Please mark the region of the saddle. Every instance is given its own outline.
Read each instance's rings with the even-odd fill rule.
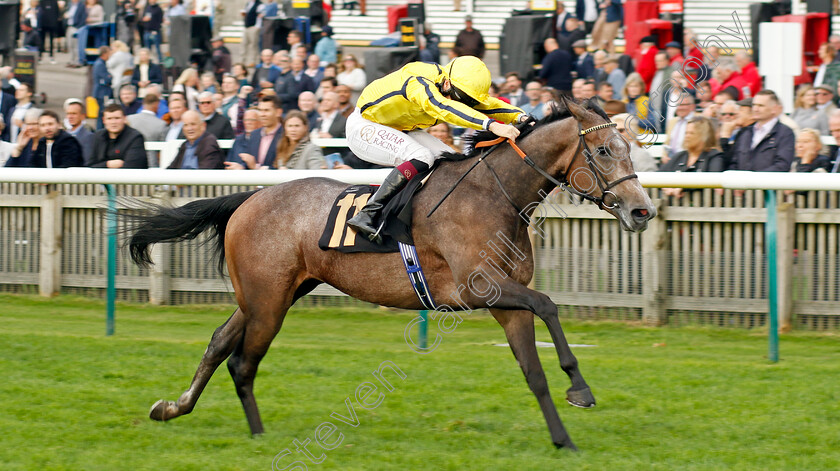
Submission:
[[[361,236],[345,223],[362,209],[372,195],[377,189],[379,185],[357,185],[349,186],[338,195],[332,206],[319,242],[319,247],[323,250],[336,250],[343,253],[361,253],[365,252],[384,253],[400,252],[400,243],[413,246],[414,242],[411,232],[412,216],[412,198],[423,188],[423,184],[431,169],[414,176],[407,184],[385,207],[379,216],[380,221],[385,220],[385,225],[382,231],[383,241],[382,245],[371,242],[367,237]]]

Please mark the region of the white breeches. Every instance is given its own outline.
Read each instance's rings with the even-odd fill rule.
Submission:
[[[430,167],[444,152],[451,152],[452,148],[424,131],[417,130],[406,133],[365,119],[358,108],[347,118],[346,133],[349,148],[356,156],[365,161],[384,166],[395,166],[414,159],[424,162]]]

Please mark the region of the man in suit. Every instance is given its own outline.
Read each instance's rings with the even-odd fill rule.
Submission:
[[[760,90],[752,100],[752,110],[755,123],[745,128],[735,143],[729,170],[765,171],[789,172],[794,158],[795,137],[792,130],[779,121],[779,117],[782,112],[782,107],[775,93],[771,90]]]
[[[131,83],[140,90],[140,98],[145,97],[145,88],[151,84],[163,84],[163,74],[160,66],[151,62],[151,54],[150,50],[146,48],[141,48],[138,53],[138,62],[135,66],[132,74]]]
[[[319,116],[311,133],[311,138],[342,138],[346,137],[346,119],[339,111],[338,95],[334,92],[326,92],[321,101],[319,108]],[[347,150],[344,148],[324,148],[323,150],[325,155],[337,152],[341,154]]]
[[[298,98],[300,94],[306,91],[314,92],[317,87],[310,76],[304,73],[305,65],[305,61],[297,56],[291,59],[291,69],[286,81],[278,81],[275,85],[275,89],[282,101],[284,110],[298,109]]]
[[[190,110],[184,113],[182,117],[183,123],[183,130],[186,140],[181,146],[176,157],[168,168],[173,169],[223,169],[225,157],[215,137],[207,131],[206,122],[198,112]]]
[[[505,82],[504,86],[507,91],[502,97],[507,98],[511,104],[517,107],[528,102],[528,99],[522,87],[522,80],[517,72],[510,72],[505,75]]]
[[[2,119],[4,123],[4,127],[0,135],[0,141],[11,142],[10,135],[11,120],[12,112],[16,106],[17,102],[16,98],[12,95],[4,92],[0,92],[0,119]]]
[[[203,119],[206,123],[206,129],[208,133],[212,134],[218,139],[234,139],[235,135],[229,119],[228,119],[217,112],[215,102],[213,98],[213,94],[209,92],[202,92],[199,96],[198,100],[199,106],[199,110]],[[185,135],[182,129],[182,135]]]
[[[45,110],[38,119],[41,138],[34,157],[34,167],[41,168],[58,168],[79,167],[83,165],[82,149],[78,141],[62,129],[58,114],[50,110]]]
[[[138,131],[127,126],[126,116],[120,104],[110,104],[103,110],[102,117],[104,128],[97,131],[94,136],[90,167],[103,168],[136,168],[143,169],[148,168],[148,163],[144,145],[144,138]]]
[[[256,130],[252,133],[247,151],[236,155],[245,164],[240,167],[248,169],[270,168],[274,161],[278,142],[282,136],[282,129],[281,122],[283,114],[283,108],[278,96],[270,94],[266,94],[260,97],[258,105],[258,112],[262,128]],[[240,168],[235,166],[228,166],[228,168]]]
[[[592,78],[595,72],[595,68],[593,56],[587,50],[586,40],[581,39],[576,41],[572,44],[573,52],[576,56],[574,68],[577,74],[577,78]]]
[[[65,101],[63,109],[65,113],[66,129],[67,133],[75,138],[79,143],[81,147],[83,160],[85,165],[89,165],[92,152],[94,132],[85,124],[85,108],[83,103],[78,99],[71,98]]]
[[[127,121],[130,126],[140,132],[143,136],[145,141],[156,142],[165,141],[168,128],[165,122],[156,115],[160,100],[157,95],[149,94],[143,100],[143,108],[139,113],[128,116]],[[158,167],[158,153],[155,151],[147,151],[149,167]]]
[[[237,136],[228,152],[227,157],[224,163],[225,169],[230,170],[240,170],[246,168],[246,163],[238,156],[249,151],[252,136],[256,136],[255,132],[259,127],[259,115],[258,110],[250,109],[245,111],[242,120],[244,132]]]
[[[112,78],[107,68],[106,62],[110,56],[110,48],[107,46],[101,46],[99,50],[99,58],[94,62],[92,74],[93,88],[92,94],[99,106],[99,113],[97,123],[97,129],[101,129],[103,125],[102,122],[102,114],[105,107],[105,101],[113,96],[112,84],[111,83]]]

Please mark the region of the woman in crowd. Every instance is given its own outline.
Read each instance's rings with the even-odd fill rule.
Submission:
[[[461,152],[461,148],[455,144],[450,125],[445,122],[441,122],[427,129],[427,132],[441,141],[450,147],[456,152]]]
[[[829,129],[827,115],[816,107],[816,90],[810,85],[806,84],[799,87],[796,93],[794,105],[794,111],[790,117],[802,128],[812,128],[816,129],[823,135],[829,135]]]
[[[657,163],[651,154],[645,149],[641,148],[636,137],[642,133],[639,128],[637,119],[629,119],[633,116],[625,112],[611,117],[611,121],[616,123],[616,129],[627,141],[630,147],[630,156],[634,171],[641,172],[652,172],[657,171]]]
[[[250,78],[248,74],[248,69],[243,63],[237,63],[232,66],[232,75],[238,80],[240,88],[250,83]]]
[[[810,128],[805,128],[800,130],[796,140],[795,149],[795,158],[791,165],[791,172],[818,173],[826,173],[830,165],[829,158],[823,154],[823,147],[820,134],[816,129]]]
[[[117,90],[125,83],[130,83],[131,78],[131,74],[126,75],[126,71],[133,71],[134,64],[133,63],[134,59],[130,52],[127,44],[118,40],[112,43],[111,48],[111,54],[107,61],[107,68],[112,78],[112,89]]]
[[[346,85],[352,90],[351,102],[356,103],[362,91],[367,84],[366,72],[360,67],[356,59],[353,55],[345,55],[342,62],[343,71],[337,75],[338,85]]]
[[[103,23],[105,20],[105,14],[103,6],[101,4],[100,0],[86,0],[86,11],[87,15],[86,24],[90,25],[95,24]]]
[[[719,148],[719,144],[714,124],[708,117],[693,117],[686,126],[683,144],[684,150],[678,153],[670,160],[661,166],[659,171],[664,172],[720,172],[724,170],[724,160],[723,155]],[[684,190],[680,188],[667,188],[662,191],[668,196],[682,197]]]
[[[217,81],[215,75],[211,72],[206,72],[200,75],[200,85],[199,89],[203,92],[206,91],[212,93],[217,93],[220,89]]]
[[[10,157],[5,163],[5,167],[34,167],[34,158],[37,152],[39,142],[41,135],[38,121],[42,112],[41,109],[31,108],[24,114],[24,123],[22,131],[19,134],[15,147],[12,149]]]
[[[638,117],[638,119],[647,130],[653,127],[647,122],[648,116],[648,109],[646,105],[648,98],[644,93],[646,86],[644,81],[640,74],[633,72],[626,79],[625,84],[622,90],[622,100],[625,104],[627,114]]]
[[[199,85],[199,76],[197,70],[193,68],[188,68],[184,70],[176,81],[172,89],[173,92],[179,92],[184,94],[187,99],[188,109],[197,110],[197,101],[199,93],[197,89]]]
[[[320,147],[309,140],[309,123],[305,114],[297,110],[292,110],[287,113],[283,126],[284,133],[278,144],[276,152],[275,167],[279,169],[326,169],[327,165]]]

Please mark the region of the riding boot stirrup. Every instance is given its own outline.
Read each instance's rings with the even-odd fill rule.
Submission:
[[[348,225],[365,236],[374,243],[381,244],[382,242],[381,231],[384,227],[385,220],[375,224],[382,210],[393,197],[404,187],[408,180],[399,170],[394,169],[386,178],[361,211],[360,211],[352,218],[347,221]]]

